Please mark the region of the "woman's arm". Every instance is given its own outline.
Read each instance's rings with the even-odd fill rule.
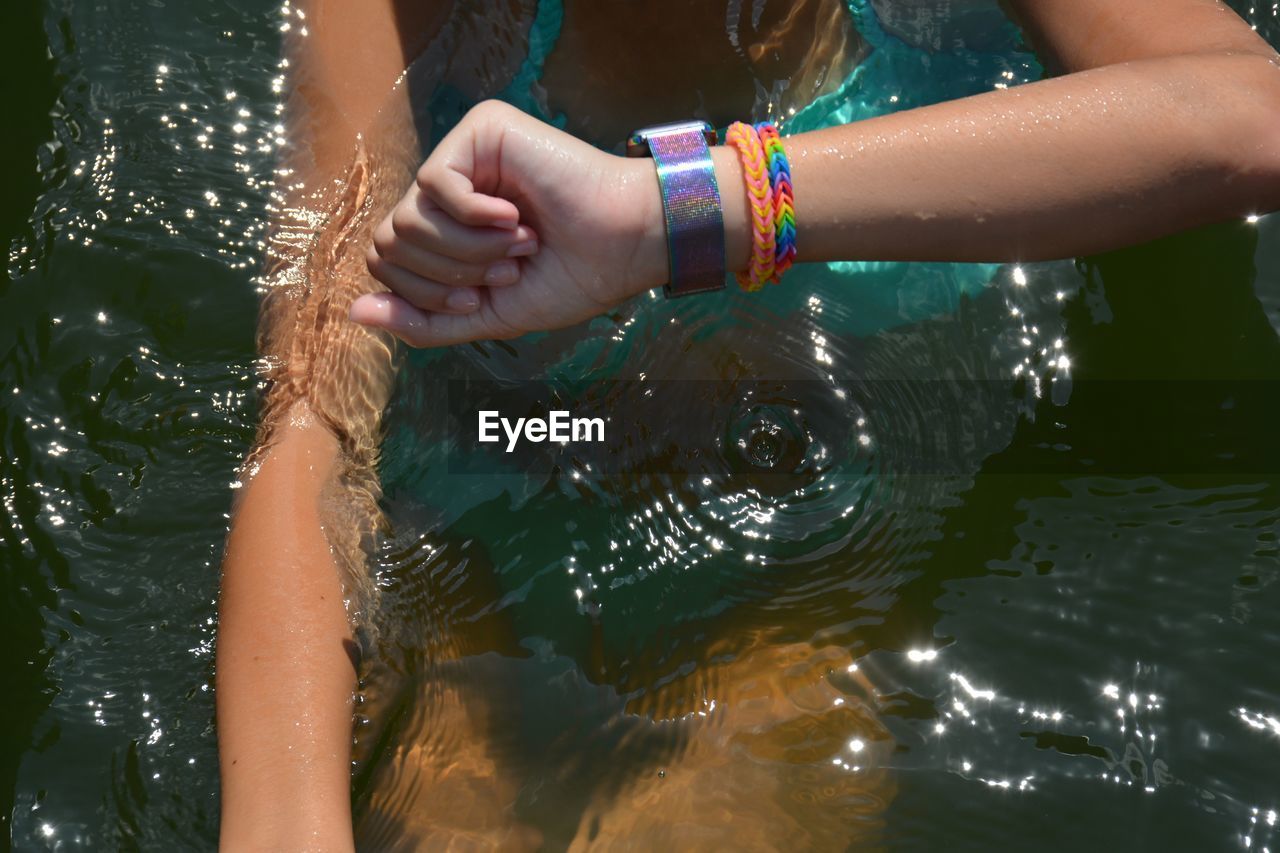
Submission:
[[[1207,222],[1280,208],[1280,71],[1275,52],[1223,4],[1208,0],[1021,0],[1013,9],[1034,39],[1068,75],[785,139],[797,202],[801,260],[1029,261],[1086,254],[1128,245]],[[438,147],[419,172],[417,185],[376,232],[369,269],[396,293],[358,300],[352,316],[422,347],[570,325],[667,280],[665,233],[652,163],[610,157],[499,105],[483,105]],[[749,255],[748,219],[737,156],[720,147],[712,152],[724,205],[729,264],[741,270]],[[494,246],[466,242],[459,234],[481,234],[519,221],[539,237],[537,252],[512,262]],[[433,311],[450,287],[472,293],[474,312],[453,317]]]
[[[370,505],[376,486],[371,442],[392,375],[385,341],[346,322],[346,304],[371,287],[356,242],[343,237],[361,233],[361,209],[376,206],[377,134],[412,132],[402,98],[391,94],[404,65],[395,10],[390,1],[308,0],[292,4],[286,53],[289,62],[288,147],[284,150],[273,202],[269,270],[260,334],[260,352],[273,367],[256,449],[246,465],[226,547],[219,607],[216,694],[222,804],[221,843],[224,850],[351,850],[350,775],[353,694],[356,688],[355,649],[345,599],[358,594],[361,554],[358,541],[376,517]],[[418,15],[446,4],[418,3]],[[338,526],[330,523],[334,505],[341,507]]]
[[[1203,0],[1024,0],[1016,5],[1037,43],[1045,43],[1067,75],[788,139],[794,184],[809,226],[803,232],[806,257],[819,260],[847,257],[889,260],[1030,261],[1088,254],[1137,243],[1200,224],[1280,208],[1280,67],[1274,51],[1224,5]],[[725,175],[732,174],[733,157],[722,156]]]
[[[222,789],[221,845],[223,850],[342,850],[351,848],[350,759],[355,663],[340,571],[324,533],[318,500],[338,464],[339,448],[335,437],[300,405],[245,488],[235,512],[225,555],[219,607],[216,692]]]

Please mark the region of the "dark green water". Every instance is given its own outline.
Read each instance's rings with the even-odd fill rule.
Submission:
[[[883,842],[892,849],[1276,849],[1280,786],[1280,454],[1274,436],[1280,396],[1280,222],[1274,217],[1203,230],[1085,262],[1028,266],[1024,291],[1006,269],[984,294],[929,322],[872,343],[828,342],[825,349],[851,375],[922,352],[932,364],[968,363],[984,387],[1001,375],[1018,401],[998,430],[963,415],[921,435],[949,436],[967,449],[966,463],[865,500],[894,511],[842,518],[831,501],[767,501],[789,533],[772,551],[775,570],[728,578],[715,560],[696,586],[654,570],[657,558],[643,549],[644,512],[667,485],[709,525],[741,503],[740,472],[705,445],[709,491],[642,477],[576,492],[545,474],[472,489],[436,486],[441,460],[411,452],[429,431],[430,386],[407,373],[388,417],[388,514],[396,528],[376,560],[387,592],[385,637],[434,637],[442,621],[473,626],[498,611],[515,648],[555,651],[475,665],[476,678],[525,685],[518,740],[535,741],[567,725],[553,692],[535,684],[592,658],[594,624],[604,633],[603,662],[582,663],[579,681],[625,685],[699,647],[676,628],[653,641],[654,601],[704,601],[692,626],[746,629],[774,623],[848,647],[878,691],[874,712],[892,736],[896,794],[885,802]],[[212,687],[217,570],[235,470],[252,437],[255,416],[254,281],[271,151],[261,149],[276,122],[277,10],[257,0],[192,4],[114,0],[96,5],[55,0],[6,6],[3,226],[11,246],[0,296],[0,460],[3,701],[0,783],[4,836],[16,849],[203,849],[216,843],[217,786]],[[1023,322],[1009,319],[1011,304],[1043,324],[1039,338],[1061,336],[1072,363],[1069,388],[1037,399],[1013,378]],[[613,539],[623,542],[616,576],[641,578],[634,596],[610,587],[597,560],[595,611],[581,609],[564,568],[568,554],[592,554]],[[415,359],[449,366],[449,375],[510,376],[544,349],[519,344]],[[853,388],[863,407],[927,420],[932,383]],[[738,309],[725,328],[691,308],[682,321],[708,338],[767,312],[802,312],[809,291]],[[865,469],[933,458],[883,426]],[[707,399],[666,398],[725,433],[740,399]],[[473,566],[470,583],[428,608],[419,598],[456,566]],[[395,750],[365,748],[356,787],[358,806]],[[816,478],[853,503],[867,496],[860,479],[820,471]],[[393,663],[412,683],[433,671],[405,653]],[[1275,14],[1258,8],[1248,17],[1280,44]],[[813,340],[793,360],[765,364],[763,373],[813,362]],[[814,418],[816,435],[828,437],[838,414]],[[815,291],[838,316],[834,292]],[[627,521],[643,531],[629,547]]]

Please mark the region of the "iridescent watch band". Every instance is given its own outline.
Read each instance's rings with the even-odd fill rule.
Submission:
[[[632,135],[627,144],[627,156],[652,156],[656,164],[666,225],[670,280],[664,287],[665,296],[672,297],[722,289],[725,285],[726,260],[722,206],[708,144],[715,141],[715,130],[706,122],[690,121],[644,128]]]

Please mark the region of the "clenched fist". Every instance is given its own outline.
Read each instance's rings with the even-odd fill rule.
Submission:
[[[436,148],[417,173],[415,183],[376,230],[367,258],[369,271],[391,291],[359,297],[351,307],[353,321],[386,329],[410,345],[421,347],[446,345],[479,339],[510,338],[530,331],[560,328],[594,317],[636,294],[662,284],[667,278],[666,236],[660,194],[653,162],[610,155],[500,102],[485,102],[473,108]]]

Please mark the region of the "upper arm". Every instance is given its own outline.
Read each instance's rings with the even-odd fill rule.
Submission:
[[[1003,0],[1012,17],[1023,27],[1035,47],[1047,62],[1068,73],[1121,62],[1179,55],[1215,53],[1260,54],[1274,59],[1276,52],[1225,4],[1216,0]]]
[[[287,24],[285,49],[291,86],[290,123],[295,145],[301,142],[310,149],[320,172],[328,174],[346,163],[355,134],[368,132],[377,115],[385,106],[408,63],[436,33],[453,5],[447,0],[300,0],[283,20]]]

